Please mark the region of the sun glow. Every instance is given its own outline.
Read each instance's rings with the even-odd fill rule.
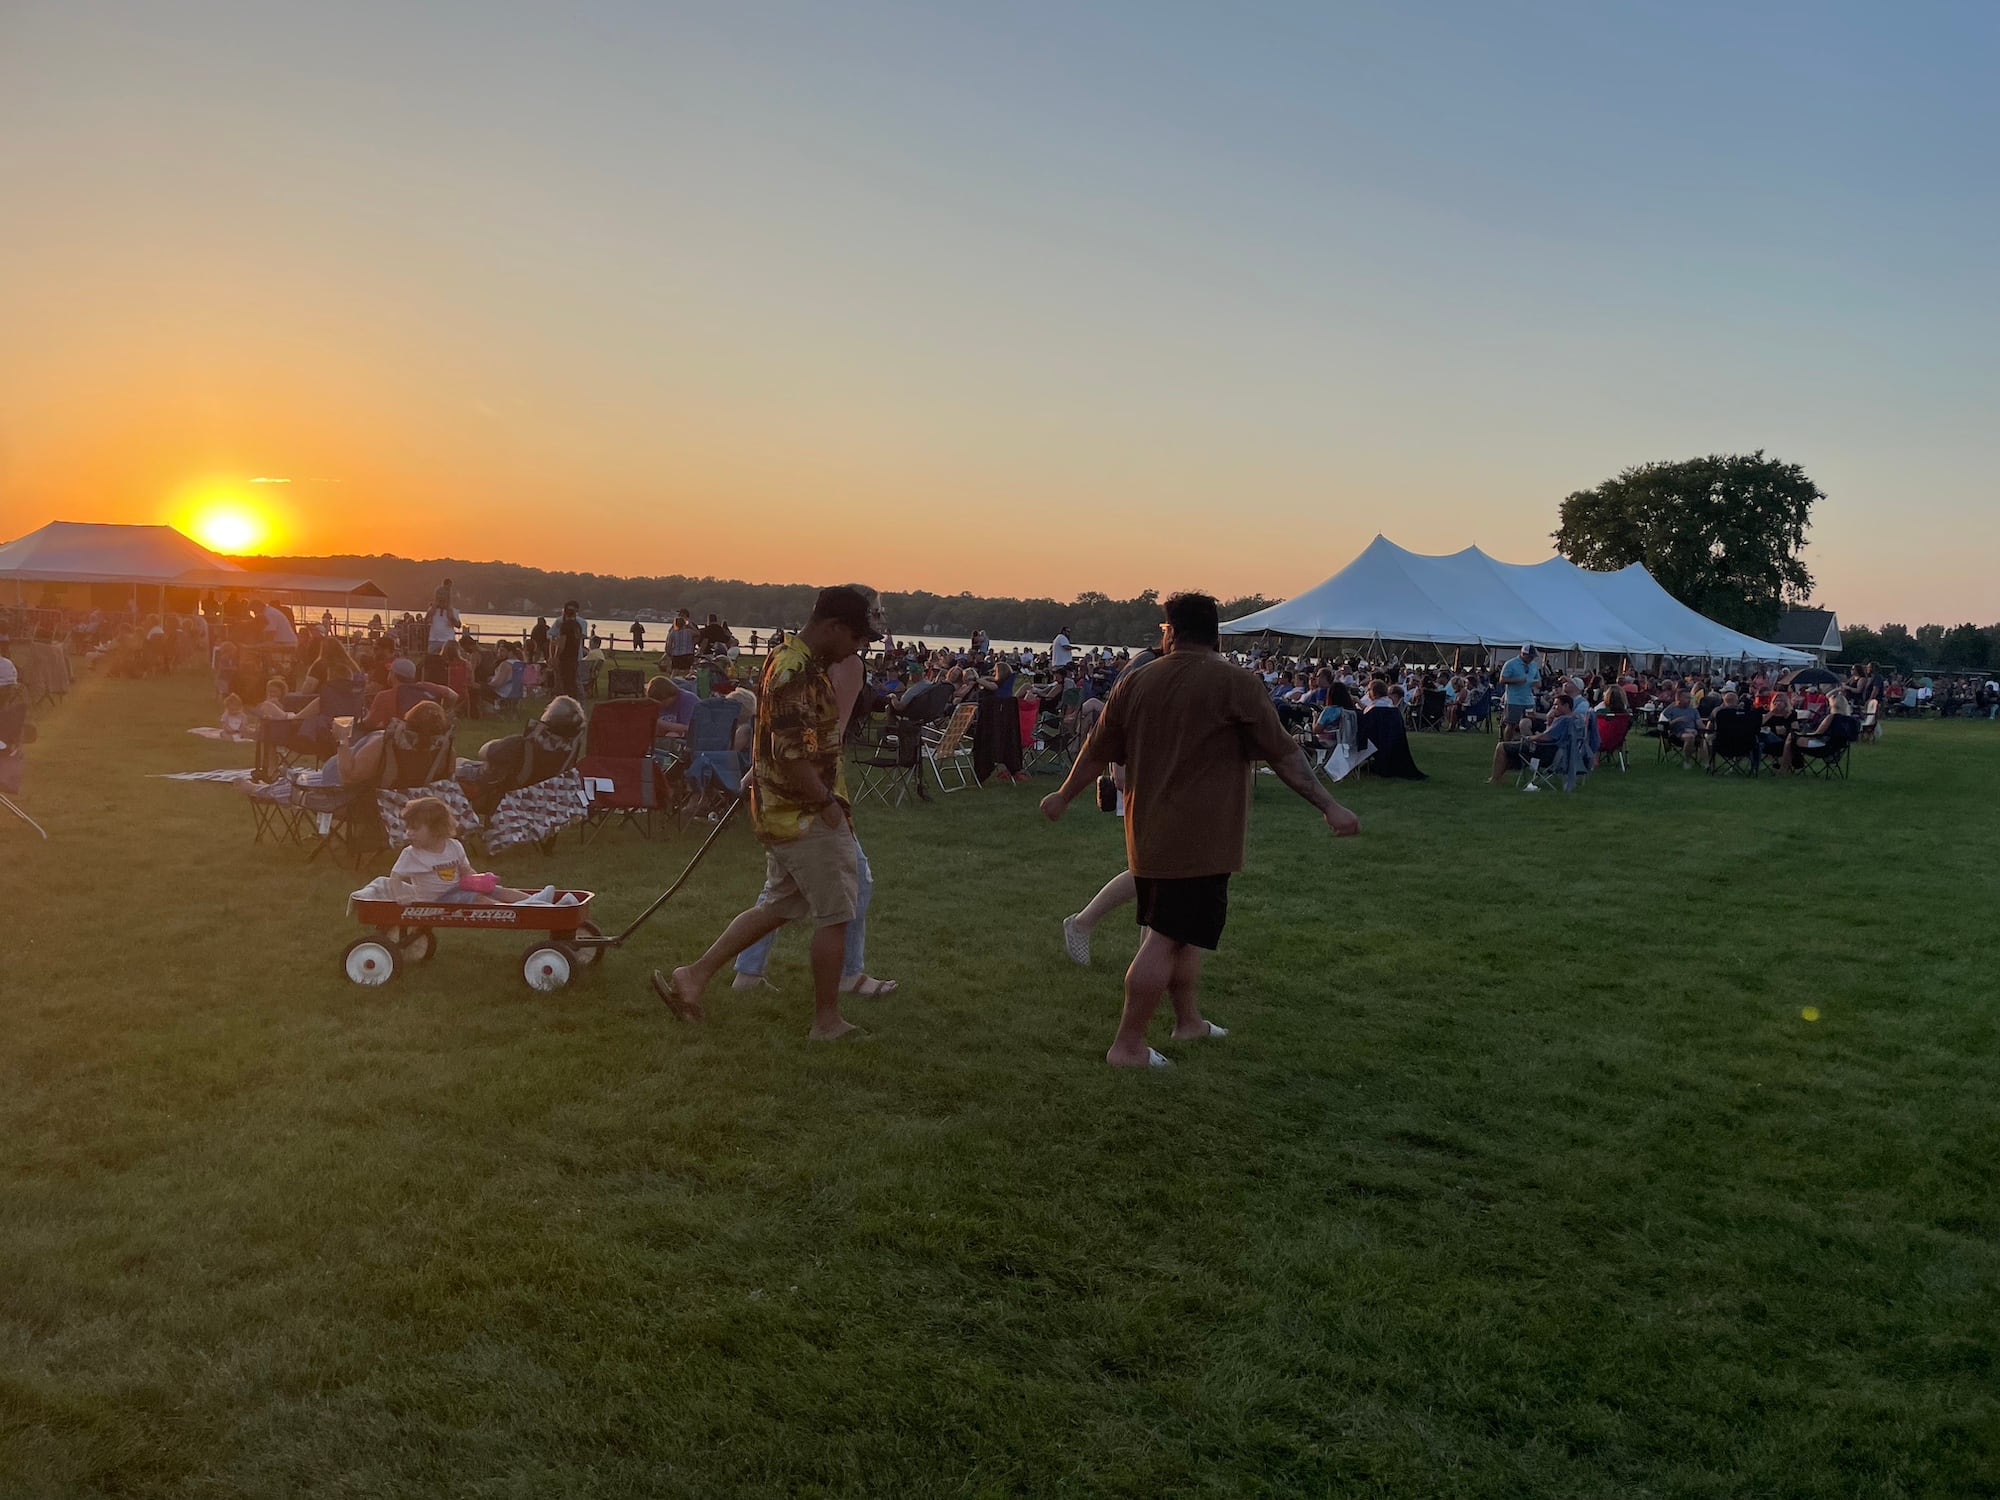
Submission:
[[[269,542],[273,529],[268,515],[259,507],[232,497],[216,497],[201,500],[190,511],[183,528],[202,546],[223,554],[240,554],[262,550]]]

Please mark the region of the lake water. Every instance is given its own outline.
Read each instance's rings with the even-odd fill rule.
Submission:
[[[534,627],[535,617],[509,614],[483,613],[463,613],[460,618],[482,639],[518,639],[526,636]],[[633,620],[615,617],[588,621],[586,626],[597,630],[629,650]],[[750,637],[754,630],[761,648],[773,632],[767,625],[739,626],[730,626],[744,650],[750,649]],[[668,624],[644,621],[647,651],[658,651],[664,647]],[[920,638],[929,647],[963,651],[969,648],[969,638],[927,635]],[[1046,651],[1049,642],[1024,642],[997,639],[991,642],[996,649]],[[913,635],[898,636],[899,641],[909,645],[920,639]],[[553,627],[554,617],[547,617]]]

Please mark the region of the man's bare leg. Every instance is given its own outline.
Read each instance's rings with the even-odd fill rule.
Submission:
[[[1125,978],[1124,1006],[1114,1042],[1106,1055],[1106,1061],[1115,1066],[1144,1067],[1150,1062],[1150,1049],[1146,1041],[1146,1029],[1173,979],[1176,957],[1183,946],[1147,927]]]
[[[843,1018],[839,1008],[841,972],[844,965],[847,923],[839,923],[815,929],[811,943],[810,958],[814,987],[814,1019],[809,1035],[811,1039],[821,1041],[837,1040],[858,1030]]]
[[[1120,872],[1107,882],[1074,919],[1076,925],[1088,934],[1109,912],[1136,899],[1136,880],[1128,869]]]
[[[742,951],[785,924],[786,919],[775,914],[772,908],[757,905],[734,918],[705,952],[691,964],[673,969],[670,984],[664,984],[657,970],[654,974],[654,986],[668,1002],[678,1017],[684,1020],[705,1019],[702,996],[713,975]]]
[[[1205,1038],[1211,1034],[1210,1024],[1201,1014],[1198,998],[1200,973],[1203,961],[1203,950],[1191,944],[1178,944],[1168,988],[1175,1019],[1172,1037],[1181,1041]]]

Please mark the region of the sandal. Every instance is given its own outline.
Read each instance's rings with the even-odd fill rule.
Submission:
[[[854,976],[849,980],[842,980],[839,992],[865,998],[878,998],[893,994],[898,988],[897,981],[880,979],[863,974]]]

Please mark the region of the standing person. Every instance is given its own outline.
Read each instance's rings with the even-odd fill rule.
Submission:
[[[1502,669],[1501,678],[1503,686],[1503,738],[1507,737],[1506,730],[1518,735],[1522,722],[1534,708],[1536,687],[1540,676],[1540,667],[1536,659],[1536,649],[1530,644],[1523,643],[1516,658],[1510,658]]]
[[[1216,949],[1226,920],[1228,877],[1242,868],[1254,761],[1263,758],[1285,784],[1315,806],[1336,836],[1358,834],[1359,820],[1323,789],[1256,678],[1219,655],[1219,607],[1213,596],[1181,593],[1167,600],[1162,658],[1124,677],[1109,699],[1094,736],[1075,761],[1061,789],[1042,800],[1042,813],[1053,823],[1113,760],[1125,765],[1128,865],[1134,880],[1141,944],[1126,975],[1123,1014],[1105,1061],[1115,1066],[1164,1067],[1169,1061],[1146,1043],[1146,1029],[1164,994],[1173,998],[1175,1040],[1214,1038],[1227,1034],[1201,1014],[1198,997],[1201,952]]]
[[[840,983],[848,927],[856,910],[859,882],[857,848],[840,788],[839,705],[828,669],[855,656],[881,635],[866,596],[851,586],[822,589],[806,628],[775,651],[766,665],[759,698],[750,793],[753,830],[766,849],[767,879],[757,905],[739,914],[698,959],[665,975],[654,970],[652,988],[680,1020],[699,1021],[706,1016],[701,999],[714,974],[741,952],[790,921],[809,921],[815,926],[810,951],[814,988],[813,1040],[834,1041],[857,1031],[840,1013]]]
[[[448,577],[434,592],[434,599],[427,616],[426,641],[426,675],[428,679],[434,662],[442,658],[445,647],[455,641],[460,631],[461,621],[453,603],[452,582]]]
[[[1067,632],[1067,625],[1059,630],[1051,647],[1050,660],[1051,668],[1059,672],[1069,666],[1073,658],[1072,644]]]
[[[645,629],[643,623],[635,620],[631,627],[631,636],[634,652],[643,654],[644,648]]]
[[[585,626],[578,617],[578,603],[573,600],[566,602],[552,635],[550,650],[550,661],[556,684],[552,695],[579,698],[579,669],[585,647]]]
[[[530,660],[542,661],[547,659],[549,647],[550,627],[545,618],[538,615],[535,624],[528,634],[528,656]]]
[[[695,633],[687,610],[681,608],[667,634],[667,651],[669,670],[676,675],[683,675],[693,667],[696,651]]]
[[[866,998],[882,998],[896,992],[897,981],[870,976],[865,971],[866,920],[873,893],[872,870],[856,835],[855,840],[857,891],[854,915],[847,927],[839,987],[842,994],[854,994]],[[833,687],[838,715],[838,737],[843,744],[864,684],[865,670],[859,654],[831,664],[826,672]],[[733,989],[776,988],[764,977],[779,933],[775,930],[736,956]],[[861,585],[850,585],[870,601],[871,628],[883,629],[878,596]],[[837,792],[845,798],[844,764],[838,773]],[[720,694],[728,688],[727,675],[719,679],[714,690]],[[756,697],[745,692],[753,715]]]

